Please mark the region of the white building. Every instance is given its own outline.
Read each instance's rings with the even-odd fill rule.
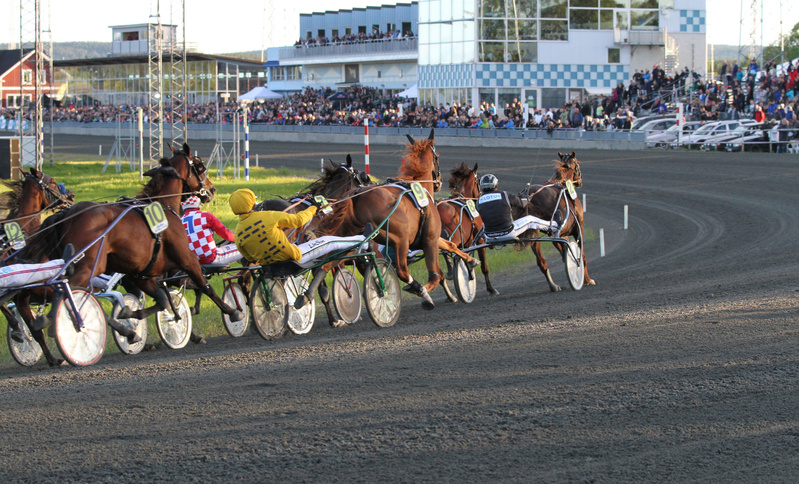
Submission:
[[[379,17],[388,12],[417,16],[406,20],[418,28],[418,42],[393,42],[270,49],[268,59],[270,89],[277,91],[298,91],[308,85],[315,88],[343,86],[358,83],[393,93],[418,83],[421,101],[473,103],[494,102],[499,107],[515,99],[523,100],[531,107],[556,107],[571,99],[582,99],[588,94],[607,94],[619,83],[628,84],[636,70],[644,72],[658,65],[669,75],[686,67],[703,75],[706,70],[706,19],[705,0],[420,0],[414,3],[360,10],[317,13],[300,17],[302,35],[330,37],[334,29],[340,32],[383,27]],[[311,29],[310,18],[317,22]]]

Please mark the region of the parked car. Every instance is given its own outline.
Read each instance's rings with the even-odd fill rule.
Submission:
[[[676,125],[676,117],[672,116],[671,117],[662,119],[654,119],[640,125],[640,127],[634,130],[646,132],[648,134],[658,132],[663,132],[672,126]]]
[[[647,133],[646,144],[648,148],[664,148],[668,147],[670,142],[677,140],[679,136],[679,127],[675,124],[664,131],[653,132],[648,134]],[[690,121],[682,123],[683,136],[690,134],[700,127],[705,123],[701,121]]]
[[[657,115],[641,117],[634,120],[631,126],[631,130],[641,130],[642,126],[643,126],[654,121],[669,119],[676,119],[674,114],[669,115]]]
[[[751,120],[729,120],[727,121],[720,121],[710,122],[699,128],[691,134],[683,137],[681,146],[689,149],[697,149],[701,147],[705,140],[711,137],[727,133],[748,122],[754,122]],[[674,148],[679,147],[678,141],[673,141],[669,145]]]
[[[741,120],[741,125],[731,131],[724,132],[705,139],[700,148],[704,151],[710,151],[717,150],[720,145],[722,145],[728,141],[750,134],[755,129],[762,129],[762,125],[757,123],[753,120]]]
[[[720,151],[723,150],[729,152],[738,152],[743,151],[752,152],[757,151],[768,152],[770,149],[770,141],[768,129],[764,129],[762,125],[755,128],[751,128],[745,135],[732,139],[720,144],[716,149]]]

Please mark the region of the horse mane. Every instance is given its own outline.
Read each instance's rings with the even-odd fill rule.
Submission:
[[[460,195],[460,189],[463,183],[467,178],[469,176],[471,176],[472,172],[470,168],[468,168],[466,164],[462,162],[461,164],[451,171],[451,175],[448,181],[449,185],[452,195]]]
[[[434,139],[425,139],[412,144],[408,144],[403,155],[402,164],[397,179],[402,180],[423,180],[429,178],[430,174],[430,166],[426,166],[426,163],[422,159],[422,152],[429,151],[434,142]]]
[[[297,195],[300,196],[310,195],[314,196],[323,194],[325,188],[335,177],[338,170],[341,169],[341,166],[333,166],[323,165],[323,172],[320,178],[314,181],[298,192]]]
[[[0,194],[0,210],[6,210],[11,211],[17,208],[22,195],[25,180],[18,180],[12,181],[0,180],[0,183],[10,190]]]
[[[350,234],[362,233],[364,226],[359,224],[355,216],[354,209],[354,205],[351,196],[356,194],[361,190],[357,188],[349,192],[333,206],[333,212],[321,218],[318,226],[313,232],[319,236],[325,235]]]
[[[161,190],[168,179],[179,178],[179,176],[174,168],[169,165],[170,160],[164,157],[159,160],[159,166],[144,173],[145,176],[149,176],[150,180],[144,185],[139,193],[134,197],[138,199],[148,198],[161,191]]]
[[[552,183],[564,182],[571,179],[569,172],[574,172],[574,168],[570,165],[569,161],[573,159],[576,160],[576,157],[571,157],[573,156],[569,155],[555,162],[555,172],[553,176],[548,181]]]
[[[61,238],[60,230],[57,224],[74,212],[77,205],[73,206],[56,213],[46,218],[36,231],[26,239],[26,245],[15,258],[14,262],[26,261],[35,262],[42,262],[45,258],[51,260],[59,258],[62,254],[56,254],[56,249],[59,245]]]

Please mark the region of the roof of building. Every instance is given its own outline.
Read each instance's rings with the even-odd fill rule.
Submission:
[[[145,55],[135,55],[133,56],[113,56],[83,59],[65,60],[58,60],[54,61],[54,67],[60,67],[90,66],[109,65],[132,64],[148,63],[149,56]],[[210,60],[220,60],[244,65],[261,66],[263,62],[220,55],[212,55],[193,52],[186,53],[186,61],[191,62]]]
[[[0,50],[0,74],[4,74],[11,69],[20,62],[20,49],[11,49],[9,50]],[[32,48],[28,48],[23,50],[25,56],[29,55],[33,50]]]
[[[322,15],[330,13],[350,12],[357,11],[363,11],[375,9],[389,8],[402,7],[406,7],[419,2],[413,1],[409,3],[386,4],[379,6],[356,7],[350,9],[330,10],[322,12],[300,13],[300,16],[307,16]]]

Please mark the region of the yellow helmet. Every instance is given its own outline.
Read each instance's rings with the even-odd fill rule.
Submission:
[[[238,215],[247,213],[251,211],[255,203],[256,197],[254,193],[249,189],[238,189],[230,197],[229,204],[234,214]]]

